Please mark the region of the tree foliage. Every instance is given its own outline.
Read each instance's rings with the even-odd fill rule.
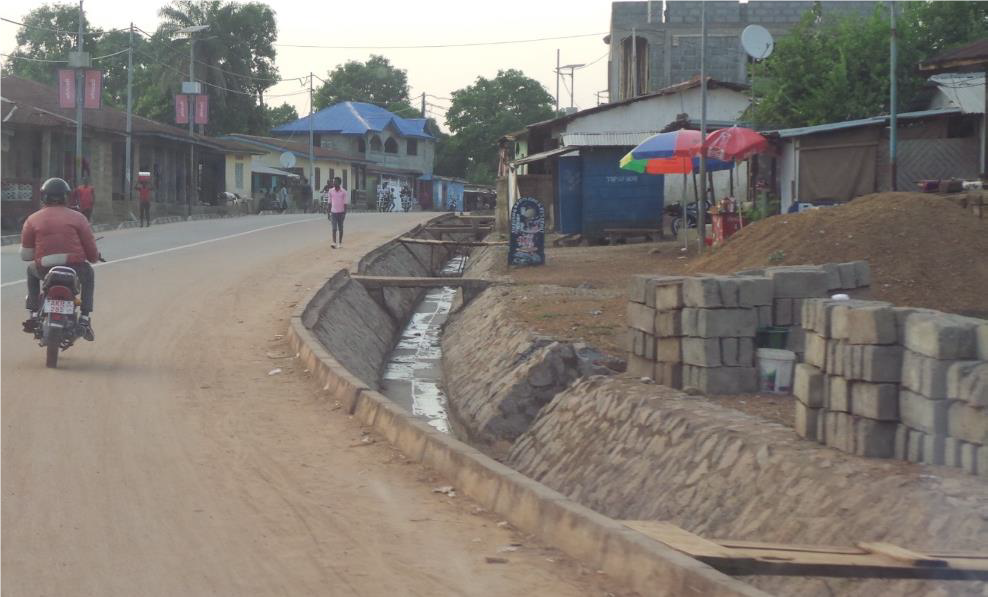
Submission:
[[[298,114],[294,106],[284,102],[281,106],[275,107],[265,106],[266,125],[268,129],[273,128],[282,124],[293,122],[299,118]]]
[[[887,6],[879,4],[870,16],[824,19],[818,9],[807,13],[798,25],[778,40],[773,56],[752,68],[756,105],[751,113],[760,126],[806,126],[866,117],[889,112],[890,106],[890,20]],[[898,110],[914,108],[921,97],[926,78],[916,72],[916,64],[946,49],[988,36],[988,2],[907,2],[897,21],[897,84]]]
[[[134,112],[166,123],[174,119],[174,94],[180,92],[180,82],[189,78],[189,41],[174,36],[177,29],[194,25],[209,25],[209,31],[196,34],[194,71],[196,79],[204,82],[210,98],[210,121],[205,132],[212,134],[231,132],[263,133],[267,131],[268,114],[263,104],[263,93],[276,82],[279,73],[274,65],[277,30],[274,12],[265,4],[258,2],[239,3],[216,0],[176,0],[159,11],[163,21],[152,36],[134,34],[133,73]],[[17,47],[4,65],[4,72],[54,85],[57,64],[21,59],[63,60],[74,50],[79,13],[76,4],[46,4],[30,11],[21,21],[26,25],[17,32]],[[104,101],[111,106],[123,109],[126,104],[127,56],[126,51],[93,63],[104,71]],[[106,31],[86,22],[85,50],[94,57],[105,56],[128,49],[129,30]]]
[[[416,117],[421,113],[411,106],[406,71],[393,66],[388,58],[378,55],[373,55],[365,62],[350,60],[328,72],[327,81],[316,90],[314,101],[317,110],[340,102],[353,101],[373,104],[387,109],[403,117]]]
[[[553,98],[539,82],[526,76],[518,69],[501,70],[492,80],[479,76],[474,84],[453,92],[451,106],[446,115],[446,122],[453,135],[448,145],[440,148],[439,160],[459,161],[469,180],[480,183],[490,183],[494,181],[497,165],[497,140],[505,134],[520,129],[531,123],[547,119],[553,116]]]

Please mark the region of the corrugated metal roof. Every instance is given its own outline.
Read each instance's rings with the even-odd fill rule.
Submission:
[[[262,174],[266,174],[298,179],[300,177],[296,174],[258,163],[252,163],[251,168],[252,172]]]
[[[919,66],[919,71],[934,71],[988,63],[988,37],[963,46],[944,52],[937,56],[923,62]]]
[[[965,114],[985,114],[985,73],[951,73],[932,76],[931,79],[948,99]]]
[[[591,133],[564,133],[562,136],[562,145],[567,146],[575,147],[590,146],[610,147],[619,146],[636,146],[648,138],[658,133],[660,131],[643,131],[641,132],[613,132]]]
[[[764,133],[783,138],[796,137],[853,128],[885,124],[889,119],[888,115],[862,119],[804,127],[768,131]],[[905,120],[956,114],[962,111],[958,108],[943,108],[916,112],[902,113],[897,115],[897,119]]]
[[[426,120],[421,118],[402,118],[387,110],[376,105],[359,102],[342,102],[325,108],[314,114],[277,127],[271,130],[274,134],[309,133],[309,118],[313,120],[313,131],[317,133],[334,133],[354,135],[362,135],[368,132],[380,132],[391,126],[400,136],[427,139],[434,138],[425,130]]]
[[[515,166],[522,165],[543,160],[554,156],[577,151],[578,147],[560,147],[555,149],[550,150],[530,155],[511,162],[511,165]]]

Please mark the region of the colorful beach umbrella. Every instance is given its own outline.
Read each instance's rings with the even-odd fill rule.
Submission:
[[[763,136],[752,129],[740,127],[730,127],[714,131],[707,136],[706,149],[706,155],[719,160],[732,161],[742,161],[755,154],[765,151],[768,147],[768,140]]]
[[[634,159],[647,159],[681,157],[691,157],[698,154],[701,147],[702,137],[699,131],[684,129],[653,135],[641,143],[630,152]]]
[[[623,169],[643,174],[688,174],[694,172],[699,172],[700,166],[699,157],[675,157],[644,159],[634,159],[632,150],[619,161],[619,166]],[[712,172],[733,169],[733,162],[708,158],[706,162],[707,170]]]

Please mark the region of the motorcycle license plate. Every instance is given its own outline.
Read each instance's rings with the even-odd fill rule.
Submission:
[[[71,301],[50,299],[45,301],[43,308],[44,313],[55,313],[59,314],[70,315],[74,313],[74,303]]]

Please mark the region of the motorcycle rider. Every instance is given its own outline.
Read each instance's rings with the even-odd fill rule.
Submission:
[[[95,340],[91,322],[94,288],[94,271],[90,264],[98,261],[100,256],[89,222],[83,214],[67,207],[66,202],[72,189],[62,178],[49,178],[41,187],[44,206],[25,220],[21,236],[21,260],[33,262],[27,267],[27,281],[28,293],[26,305],[31,317],[23,324],[25,332],[33,334],[39,325],[38,314],[42,279],[50,267],[67,266],[75,270],[82,286],[80,327],[82,337],[89,341]]]

